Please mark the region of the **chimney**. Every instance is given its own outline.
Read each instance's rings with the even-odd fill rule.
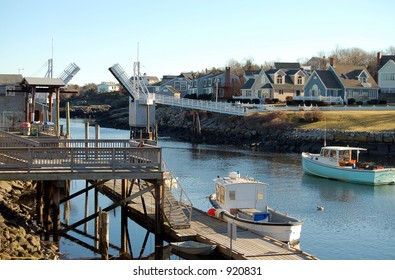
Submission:
[[[376,66],[376,70],[374,76],[375,81],[378,82],[378,71],[380,67],[381,63],[381,52],[379,52],[377,53]]]
[[[331,57],[329,58],[330,62],[330,64],[333,68],[335,65],[335,59],[336,61],[335,57]]]
[[[232,98],[231,93],[231,89],[230,72],[230,67],[226,67],[225,70],[225,87],[224,92],[225,98],[226,100],[230,100]]]

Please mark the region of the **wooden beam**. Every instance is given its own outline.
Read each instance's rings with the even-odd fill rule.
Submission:
[[[61,204],[74,198],[86,192],[87,192],[92,189],[102,185],[105,184],[105,183],[110,180],[101,180],[103,181],[99,181],[94,184],[93,184],[89,187],[83,189],[69,196],[64,198],[59,201],[59,204]]]
[[[152,186],[145,189],[126,198],[103,209],[103,211],[107,212],[123,204],[128,202],[141,195],[155,188]],[[61,230],[60,229],[60,233],[63,233],[73,229],[97,217],[100,214],[97,212],[93,214],[69,226]]]

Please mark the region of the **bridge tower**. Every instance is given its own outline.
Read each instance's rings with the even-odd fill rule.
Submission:
[[[134,62],[134,75],[130,78],[118,63],[108,69],[128,93],[130,95],[129,102],[129,115],[130,137],[132,139],[152,139],[156,138],[154,134],[155,116],[155,97],[153,93],[149,93],[140,73],[140,62]]]

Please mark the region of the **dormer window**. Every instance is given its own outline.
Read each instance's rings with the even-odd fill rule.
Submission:
[[[283,77],[280,75],[278,75],[277,78],[277,84],[282,84],[283,82]]]
[[[297,79],[297,83],[298,85],[302,85],[303,83],[303,78],[300,76],[298,76]]]
[[[362,83],[367,83],[367,76],[365,72],[363,71],[358,77],[358,78],[360,82],[360,83],[364,84]]]

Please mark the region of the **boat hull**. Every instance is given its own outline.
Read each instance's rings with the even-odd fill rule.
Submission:
[[[199,242],[193,241],[185,241],[183,242],[172,242],[171,245],[176,251],[179,251],[187,254],[194,255],[209,255],[216,247],[216,245],[207,244]]]
[[[328,165],[322,163],[318,161],[319,156],[318,154],[302,153],[302,166],[305,173],[325,178],[348,182],[353,183],[373,185],[382,185],[395,184],[395,168],[386,168],[374,170],[359,169],[355,169],[351,167],[332,166]]]
[[[263,222],[255,221],[251,220],[243,219],[231,214],[227,211],[220,208],[219,209],[213,195],[209,198],[212,205],[216,210],[216,216],[222,220],[228,222],[233,222],[239,227],[247,229],[258,234],[268,236],[277,240],[291,244],[298,244],[300,240],[302,226],[303,222],[298,220],[294,218],[289,217],[270,208],[268,208],[268,212],[273,216],[277,216],[284,221],[282,222],[268,222],[270,221]]]

